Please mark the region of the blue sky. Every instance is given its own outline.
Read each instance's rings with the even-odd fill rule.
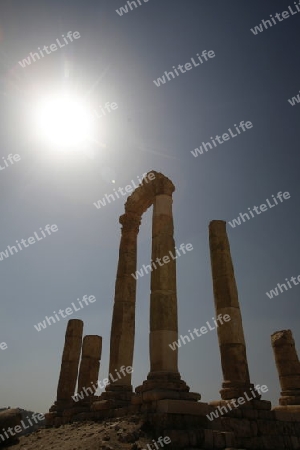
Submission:
[[[164,173],[176,186],[174,197],[175,244],[192,243],[194,250],[177,259],[179,333],[202,326],[214,316],[214,309],[208,239],[208,224],[214,218],[229,221],[280,191],[290,193],[290,199],[233,229],[227,225],[242,311],[251,382],[268,385],[269,391],[264,397],[277,404],[280,389],[269,337],[276,330],[292,329],[296,344],[300,350],[299,311],[300,287],[296,286],[270,300],[265,294],[287,278],[299,276],[299,123],[300,103],[292,107],[288,102],[300,89],[300,69],[298,51],[300,14],[296,14],[256,35],[249,29],[292,4],[266,0],[262,2],[180,0],[151,0],[121,16],[115,11],[125,4],[125,0],[63,1],[29,0],[21,4],[15,0],[2,0],[0,8],[0,131],[1,141],[0,162],[11,153],[20,155],[21,160],[0,171],[1,199],[0,252],[49,224],[57,224],[57,232],[1,262],[0,342],[7,342],[8,349],[0,350],[1,408],[8,405],[46,412],[55,399],[67,319],[36,332],[34,325],[61,308],[65,309],[84,295],[95,295],[96,301],[70,317],[84,320],[84,334],[97,334],[104,337],[99,379],[106,378],[108,371],[110,330],[120,234],[119,216],[124,212],[125,196],[97,210],[92,203],[152,169]],[[37,138],[31,112],[38,100],[61,89],[67,89],[88,102],[91,111],[108,102],[117,102],[118,109],[95,121],[96,137],[78,152],[60,152],[48,141]],[[179,370],[192,391],[201,392],[203,402],[219,399],[222,377],[217,335],[213,331],[184,346],[179,352]],[[138,281],[133,386],[141,384],[149,370],[149,309],[150,275]],[[214,136],[221,135],[241,121],[252,121],[253,128],[195,158],[190,152]],[[51,44],[71,30],[80,32],[80,38],[24,68],[17,63],[42,46]],[[215,52],[216,57],[157,88],[153,82],[175,66],[189,62],[204,50]],[[150,209],[143,217],[139,235],[138,267],[150,261],[151,235],[151,213]]]

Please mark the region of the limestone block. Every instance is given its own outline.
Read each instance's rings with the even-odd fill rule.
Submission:
[[[178,352],[172,350],[169,346],[170,343],[177,340],[178,336],[176,331],[162,330],[158,330],[150,332],[150,370],[155,371],[178,372]]]
[[[161,413],[176,414],[186,414],[198,416],[205,416],[211,412],[213,408],[212,408],[206,403],[198,402],[194,402],[179,400],[158,400],[157,403],[157,412]],[[208,423],[208,418],[207,421]]]
[[[135,304],[136,298],[136,281],[132,275],[131,274],[133,273],[135,276],[135,270],[129,274],[122,276],[118,276],[116,280],[115,289],[115,295],[114,299],[115,303],[124,301],[127,302],[131,302]]]
[[[243,344],[245,347],[245,343],[243,330],[241,313],[239,308],[229,306],[223,307],[225,308],[219,307],[218,310],[218,314],[222,314],[223,318],[226,314],[230,316],[230,321],[226,322],[222,319],[223,323],[219,321],[217,322],[219,326],[218,326],[217,330],[220,341],[223,344]]]
[[[57,391],[57,400],[69,400],[74,393],[76,385],[78,372],[78,367],[80,356],[82,339],[83,325],[83,321],[76,319],[70,319],[68,323],[66,331],[64,348],[62,358],[61,367]]]
[[[223,372],[224,380],[230,380],[231,383],[234,384],[234,382],[243,382],[249,385],[250,383],[245,345],[241,344],[226,344],[220,343],[221,360],[222,368]]]
[[[97,385],[99,370],[102,347],[102,337],[95,335],[88,335],[84,337],[82,347],[82,355],[78,379],[78,392],[82,391],[84,387],[90,387],[92,384]]]
[[[170,292],[163,292],[160,291],[156,292],[152,292],[150,298],[150,331],[167,330],[177,332],[178,330],[177,302],[176,293]],[[170,341],[169,344],[173,344],[173,341]]]
[[[120,251],[118,266],[117,273],[117,277],[122,277],[128,275],[135,274],[135,273],[137,269],[137,252],[135,251],[128,251],[127,249],[121,252]]]

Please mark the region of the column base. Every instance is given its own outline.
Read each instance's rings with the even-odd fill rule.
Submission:
[[[236,399],[242,397],[249,401],[254,399],[258,400],[262,397],[254,389],[254,384],[246,384],[242,382],[230,382],[226,381],[222,383],[222,388],[220,391],[221,397],[223,400],[227,400]]]
[[[293,390],[288,390],[280,392],[281,396],[279,399],[279,405],[281,406],[296,405],[300,405],[300,389],[297,389]]]
[[[160,400],[167,399],[197,401],[201,399],[201,394],[189,392],[190,388],[181,378],[179,372],[149,372],[147,378],[142,385],[136,387],[135,392],[140,395],[141,395],[142,403],[147,403]]]
[[[134,395],[132,385],[123,385],[111,384],[106,387],[106,391],[102,393],[98,399],[100,401],[105,401],[105,404],[110,406],[111,409],[124,407],[130,404],[131,400]]]

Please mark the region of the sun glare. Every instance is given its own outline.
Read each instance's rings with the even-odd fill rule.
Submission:
[[[54,97],[50,97],[40,102],[36,110],[35,124],[37,132],[40,136],[61,149],[70,148],[76,149],[91,137],[93,126],[93,119],[84,102],[77,98],[67,95],[62,95]]]

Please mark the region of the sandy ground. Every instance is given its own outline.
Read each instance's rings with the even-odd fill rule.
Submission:
[[[40,449],[51,450],[130,450],[148,449],[145,445],[152,443],[153,448],[152,438],[140,429],[143,424],[139,418],[135,417],[130,417],[125,420],[117,419],[113,419],[102,423],[88,422],[74,423],[56,428],[40,429],[27,436],[21,436],[18,443],[8,446],[9,450],[36,450]]]

